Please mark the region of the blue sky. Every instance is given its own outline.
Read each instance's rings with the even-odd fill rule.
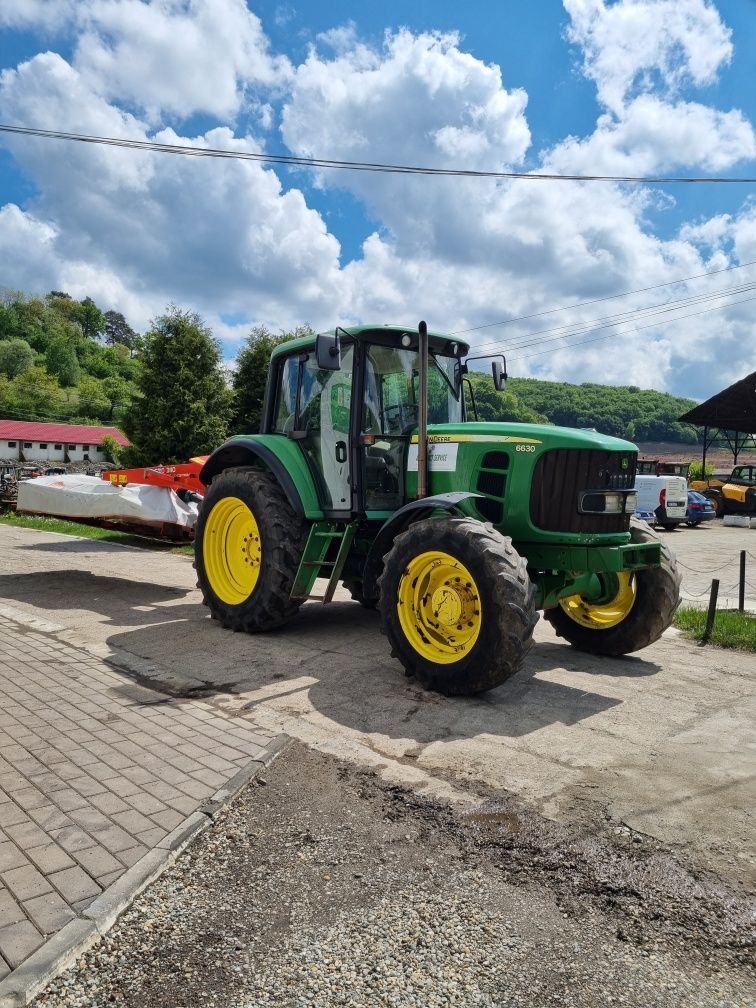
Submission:
[[[199,310],[223,342],[229,360],[252,324],[286,330],[307,321],[317,328],[357,322],[412,322],[425,316],[436,330],[469,330],[473,344],[508,351],[512,374],[636,384],[703,398],[755,368],[754,304],[747,291],[716,295],[755,280],[756,222],[753,186],[632,187],[602,184],[473,181],[330,173],[115,151],[0,135],[0,286],[42,293],[55,287],[121,311],[141,329],[171,301]],[[0,123],[311,156],[490,170],[649,175],[756,176],[756,90],[752,86],[756,31],[755,0],[512,0],[495,4],[434,2],[308,3],[230,0],[19,0],[0,7]],[[491,323],[663,284],[656,290],[500,327]],[[663,316],[647,314],[674,300]]]

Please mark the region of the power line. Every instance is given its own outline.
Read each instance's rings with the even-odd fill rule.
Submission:
[[[653,305],[647,307],[583,322],[575,322],[522,334],[521,340],[527,340],[532,336],[541,336],[546,333],[557,332],[564,330],[573,330],[557,336],[526,342],[497,341],[477,346],[475,351],[484,351],[501,348],[510,351],[532,345],[551,342],[557,339],[565,339],[593,329],[625,324],[632,321],[636,318],[641,321],[648,317],[659,316],[698,304],[721,299],[756,289],[756,282],[740,285],[718,293],[702,294]],[[731,306],[726,304],[719,307],[724,309]]]
[[[543,316],[629,296],[683,283],[698,279],[745,268],[756,264],[756,259],[741,264],[694,275],[687,277],[599,298],[545,310],[527,315],[494,322],[487,323],[450,333],[449,335],[462,335],[488,328],[502,326]]]
[[[539,172],[502,172],[465,169],[448,169],[375,162],[364,162],[238,151],[125,139],[0,124],[0,132],[50,139],[56,139],[103,145],[159,153],[250,161],[260,163],[300,167],[411,175],[542,181],[598,182],[665,185],[670,184],[756,184],[756,177],[638,176],[586,175]]]
[[[608,335],[594,339],[580,341],[573,344],[567,344],[531,354],[523,355],[511,358],[511,360],[518,360],[527,359],[577,347],[595,342],[599,342],[625,335],[630,333],[612,333]],[[714,312],[723,310],[729,307],[754,301],[756,297],[736,301],[731,305],[719,306],[702,310],[702,311],[680,316],[670,321],[672,323],[686,319]],[[644,326],[633,326],[631,332],[639,332],[651,328],[656,328],[659,323],[655,322]],[[606,328],[604,325],[598,328]],[[623,323],[627,325],[632,323]]]

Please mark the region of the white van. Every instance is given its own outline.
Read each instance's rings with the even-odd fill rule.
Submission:
[[[660,525],[666,528],[674,528],[685,520],[687,511],[687,481],[681,476],[662,476],[640,475],[636,477],[635,488],[637,494],[636,513],[640,516],[650,516],[646,519],[652,524]]]

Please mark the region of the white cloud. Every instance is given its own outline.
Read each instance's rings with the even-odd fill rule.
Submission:
[[[644,92],[661,89],[667,93],[675,93],[683,84],[690,83],[700,86],[713,83],[720,68],[730,59],[732,52],[731,32],[723,23],[715,7],[706,0],[621,0],[610,4],[603,0],[562,0],[571,20],[567,33],[568,39],[582,48],[584,60],[583,68],[586,75],[596,83],[599,101],[618,114],[633,90]]]
[[[324,314],[325,305],[334,303],[338,290],[338,241],[329,234],[319,214],[308,208],[299,190],[284,192],[275,173],[254,162],[192,158],[136,152],[82,144],[52,145],[50,141],[13,137],[7,142],[40,191],[32,206],[33,219],[51,222],[46,237],[59,271],[64,263],[77,263],[77,276],[85,277],[81,264],[119,277],[123,288],[141,297],[143,305],[134,323],[142,325],[170,300],[192,304],[209,315],[243,312],[265,321],[281,319],[282,326]],[[251,152],[260,150],[255,139],[235,137],[227,127],[184,138],[168,128],[150,135],[144,123],[124,113],[88,89],[82,77],[58,55],[43,54],[0,77],[0,115],[15,121],[34,121],[41,107],[49,109],[55,121],[89,133],[100,133]],[[123,310],[121,301],[111,306]]]
[[[426,32],[416,36],[405,30],[387,35],[381,52],[356,42],[344,49],[342,35],[336,57],[327,60],[313,49],[305,62],[296,69],[291,92],[282,113],[282,134],[288,146],[302,155],[414,164],[491,168],[520,163],[531,139],[524,113],[527,99],[523,90],[504,91],[498,67],[487,65],[460,49],[457,35]],[[376,181],[372,178],[364,188],[372,188]]]
[[[33,28],[41,28],[46,30],[59,29],[70,23],[74,16],[77,0],[5,0],[0,6],[0,27],[4,27],[24,29]]]
[[[259,19],[242,0],[5,0],[0,6],[0,26],[74,31],[77,39],[73,63],[85,84],[101,96],[140,110],[154,124],[164,115],[186,117],[199,112],[227,119],[236,116],[243,107],[254,110],[255,100],[249,91],[258,87],[270,88],[285,81],[291,72],[287,57],[272,55]]]
[[[749,200],[744,211],[733,223],[731,231],[736,255],[742,261],[756,261],[756,201]],[[750,332],[747,338],[752,346],[754,339],[754,327],[752,322]]]
[[[644,95],[628,103],[619,118],[608,115],[600,116],[595,132],[585,139],[569,138],[558,144],[546,158],[546,164],[552,170],[576,174],[649,175],[665,172],[682,166],[695,165],[703,172],[723,172],[740,162],[756,157],[756,132],[740,110],[721,112],[698,103],[688,102],[667,103],[651,95]]]
[[[198,111],[224,118],[236,116],[244,100],[245,88],[251,85],[271,86],[287,76],[290,67],[285,57],[271,55],[260,21],[247,7],[244,0],[163,0],[152,4],[139,0],[91,0],[78,15],[84,30],[78,40],[74,62],[85,81],[101,96],[136,105],[154,122],[163,114],[186,117]]]

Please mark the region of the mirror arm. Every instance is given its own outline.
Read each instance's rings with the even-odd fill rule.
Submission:
[[[475,421],[478,422],[478,414],[473,385],[470,378],[466,376],[466,372],[462,380],[464,386],[465,384],[469,389],[473,412]]]

